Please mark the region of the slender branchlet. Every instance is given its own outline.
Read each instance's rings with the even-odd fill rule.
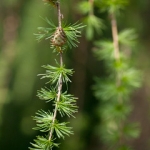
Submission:
[[[117,22],[116,17],[114,12],[113,12],[110,14],[111,18],[110,16],[111,20],[111,24],[112,34],[113,39],[114,51],[114,57],[117,64],[120,63],[120,52],[119,48],[118,33]],[[116,74],[116,85],[118,88],[121,84],[121,72],[117,71]],[[118,98],[118,102],[121,103],[122,103],[122,98],[119,94]]]
[[[46,69],[46,73],[42,74],[40,74],[41,78],[41,79],[46,78],[48,78],[50,83],[50,89],[46,88],[42,88],[37,92],[37,96],[42,100],[46,101],[47,102],[52,102],[52,106],[54,106],[54,107],[53,111],[49,111],[39,110],[33,118],[36,122],[37,126],[33,129],[48,133],[48,135],[46,136],[37,136],[37,139],[34,140],[34,143],[31,143],[31,144],[33,148],[30,147],[30,150],[52,150],[53,147],[57,147],[60,145],[54,142],[58,138],[64,138],[65,135],[68,135],[73,134],[72,129],[72,127],[68,127],[68,122],[64,122],[60,123],[57,116],[59,115],[62,117],[66,115],[69,117],[71,116],[74,117],[74,113],[77,112],[76,100],[77,98],[70,94],[68,94],[68,91],[63,91],[62,88],[63,84],[67,85],[66,84],[71,81],[69,77],[73,75],[73,70],[71,69],[66,69],[63,60],[64,49],[65,50],[69,48],[77,47],[77,43],[79,43],[78,38],[81,34],[80,29],[84,27],[81,23],[77,23],[66,25],[62,25],[62,20],[63,16],[60,9],[60,1],[58,0],[45,0],[43,1],[55,7],[53,8],[57,10],[58,24],[57,26],[51,21],[46,18],[44,20],[51,26],[47,28],[45,27],[39,27],[40,33],[36,34],[35,34],[38,41],[42,39],[50,39],[51,49],[53,49],[53,51],[59,55],[59,62],[57,62],[58,67],[55,67],[50,65],[46,65],[42,66]]]
[[[120,63],[120,51],[119,44],[118,35],[117,20],[114,12],[113,12],[110,14],[111,18],[111,23],[112,35],[113,39],[114,51],[114,56],[116,63]],[[123,121],[119,121],[118,124],[118,131],[120,135],[119,136],[118,145],[120,145],[120,146],[124,143],[123,138],[124,138],[123,135],[123,130],[122,132],[124,124],[124,122]],[[116,74],[116,85],[117,87],[121,86],[121,72],[117,71]],[[118,103],[122,104],[123,102],[123,100],[122,96],[118,95],[117,100],[118,98]]]
[[[62,72],[59,77],[58,84],[58,88],[57,99],[54,111],[54,115],[52,121],[52,127],[54,124],[56,119],[58,108],[58,103],[60,100],[60,98],[62,90],[62,83],[63,85],[62,78]],[[62,15],[60,9],[60,4],[61,3],[57,2],[57,6],[58,18],[58,24],[60,29],[61,27],[61,20],[62,16],[61,18]],[[63,57],[61,49],[59,53],[60,59],[60,67],[63,67]],[[51,140],[54,128],[51,128],[50,131],[49,138],[49,142]]]
[[[121,61],[120,60],[119,44],[118,39],[118,35],[117,22],[116,17],[113,11],[110,16],[111,16],[111,22],[112,34],[113,38],[114,50],[114,56],[117,62]]]
[[[94,0],[89,0],[90,6],[89,16],[90,15],[94,15]]]
[[[61,29],[61,22],[62,18],[63,14],[62,16],[60,8],[60,4],[61,3],[57,2],[57,6],[58,16],[58,24]]]

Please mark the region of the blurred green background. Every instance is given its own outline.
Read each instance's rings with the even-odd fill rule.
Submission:
[[[45,72],[40,66],[47,64],[55,65],[55,59],[56,57],[49,48],[50,46],[48,41],[37,42],[33,34],[37,32],[37,26],[48,26],[39,16],[46,17],[50,19],[55,19],[56,12],[48,6],[45,6],[41,0],[1,0],[0,3],[0,150],[27,150],[33,140],[38,133],[31,129],[35,126],[35,122],[31,118],[38,109],[50,109],[51,107],[38,99],[36,95],[36,91],[45,85],[45,81],[41,79],[36,75]],[[102,62],[97,61],[93,55],[92,48],[92,41],[90,42],[86,40],[83,32],[83,36],[80,40],[79,48],[66,52],[64,57],[67,68],[74,68],[75,72],[74,76],[72,78],[72,82],[69,86],[69,91],[79,98],[77,102],[80,111],[76,114],[76,119],[69,120],[74,128],[74,135],[61,142],[60,150],[101,150],[101,142],[97,136],[96,126],[99,121],[95,114],[95,108],[98,102],[93,95],[92,87],[94,83],[93,77],[98,76],[104,76],[104,67]],[[119,21],[119,29],[130,28],[135,28],[139,36],[139,41],[137,49],[135,53],[134,59],[136,66],[142,70],[144,78],[142,87],[134,92],[132,96],[132,101],[134,109],[130,117],[130,120],[139,122],[141,127],[141,134],[139,138],[130,143],[134,148],[136,150],[150,150],[150,77],[150,26],[150,0],[131,0],[129,6],[127,7]],[[62,0],[62,10],[65,19],[69,23],[73,23],[82,18],[82,16],[77,12],[76,8],[78,0]],[[110,32],[98,38],[112,37],[111,36]],[[107,16],[102,18],[108,20]]]

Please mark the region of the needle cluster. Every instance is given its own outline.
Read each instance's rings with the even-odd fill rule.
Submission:
[[[39,99],[44,101],[47,103],[51,103],[53,107],[53,110],[45,111],[41,109],[41,110],[37,111],[35,116],[32,119],[36,121],[36,125],[37,126],[32,129],[37,130],[44,134],[44,136],[37,136],[37,137],[32,144],[31,142],[32,147],[28,148],[31,150],[50,150],[54,147],[58,147],[60,145],[59,144],[55,142],[57,138],[63,138],[63,140],[66,135],[68,136],[72,134],[73,134],[72,127],[69,127],[69,122],[60,122],[57,118],[58,115],[62,117],[66,116],[70,117],[74,117],[74,113],[78,112],[77,111],[77,109],[76,102],[77,98],[70,94],[69,94],[67,90],[63,92],[63,85],[67,86],[66,85],[70,82],[71,82],[70,77],[73,73],[73,69],[67,69],[63,61],[63,55],[64,51],[68,48],[77,47],[77,43],[79,43],[78,38],[81,34],[80,29],[84,27],[82,24],[78,23],[71,24],[67,25],[61,23],[62,15],[60,11],[60,2],[57,0],[45,0],[46,3],[51,4],[51,5],[56,7],[53,8],[57,9],[58,15],[58,26],[57,26],[51,21],[46,18],[44,20],[48,23],[49,27],[38,27],[39,33],[34,35],[36,35],[36,39],[39,41],[43,39],[49,39],[51,47],[51,48],[56,54],[60,56],[60,59],[58,63],[57,61],[57,67],[49,65],[45,65],[42,67],[46,69],[46,73],[40,74],[42,80],[43,79],[48,79],[48,83],[50,84],[50,88],[45,87],[40,90],[38,90],[37,95]]]

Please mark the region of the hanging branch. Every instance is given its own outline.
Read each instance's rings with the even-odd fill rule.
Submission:
[[[117,22],[116,17],[114,12],[112,12],[111,15],[111,21],[112,35],[113,39],[114,51],[114,57],[117,64],[120,63],[120,55],[119,46],[118,35]],[[118,88],[121,84],[121,75],[119,71],[115,72],[117,73],[116,78],[116,84]],[[118,98],[118,102],[121,103],[122,103],[122,97],[119,96]]]
[[[53,119],[52,122],[52,127],[54,124],[56,119],[58,108],[58,103],[60,100],[60,98],[62,90],[62,73],[61,73],[59,78],[58,85],[58,86],[57,101],[55,106]],[[61,17],[62,15],[60,9],[60,4],[61,3],[57,2],[57,6],[58,18],[58,23],[60,29],[61,27]],[[63,60],[62,51],[59,52],[60,58],[60,66],[63,67]],[[49,136],[49,142],[51,140],[53,131],[55,129],[51,128]]]
[[[117,62],[121,61],[120,60],[119,44],[118,41],[118,34],[117,23],[115,14],[112,12],[111,15],[111,20],[112,34],[113,38],[114,50],[114,55]]]
[[[111,15],[111,22],[112,34],[113,38],[114,52],[114,57],[116,61],[116,63],[120,63],[120,55],[119,46],[118,35],[117,22],[116,17],[114,12],[112,12]],[[120,121],[118,123],[118,131],[120,135],[119,136],[119,140],[118,145],[120,145],[120,147],[123,143],[123,133],[122,129],[123,131],[124,122]],[[117,87],[121,86],[121,75],[120,71],[117,71],[116,74],[116,85]],[[123,103],[123,99],[122,96],[118,96],[117,99],[118,99],[118,103],[122,104]]]
[[[40,88],[42,89],[37,92],[37,96],[41,99],[47,102],[52,102],[52,106],[54,106],[54,110],[52,112],[50,111],[39,110],[33,118],[36,122],[37,127],[33,128],[33,129],[38,130],[42,132],[48,132],[48,136],[38,136],[36,137],[38,138],[33,141],[35,142],[30,144],[34,147],[32,149],[30,146],[30,150],[50,150],[54,147],[58,147],[60,145],[56,143],[55,142],[56,137],[59,138],[64,138],[65,135],[68,135],[73,134],[72,129],[72,127],[68,127],[68,122],[64,122],[60,123],[56,116],[59,115],[62,117],[66,115],[69,117],[71,116],[74,117],[73,113],[77,112],[76,100],[77,98],[70,94],[66,91],[63,92],[62,89],[63,83],[67,84],[67,83],[72,81],[68,78],[73,75],[73,70],[71,69],[66,69],[64,64],[63,63],[63,52],[67,47],[71,48],[73,47],[77,47],[77,43],[79,43],[77,38],[80,37],[81,32],[78,30],[84,27],[80,22],[80,24],[76,23],[67,25],[63,27],[61,22],[63,15],[61,14],[60,7],[60,2],[57,0],[44,0],[46,3],[51,5],[55,8],[57,8],[58,26],[55,26],[51,21],[46,18],[44,19],[50,26],[49,28],[41,27],[39,27],[40,33],[36,34],[35,33],[37,40],[46,39],[50,39],[51,48],[52,48],[55,53],[59,54],[59,65],[60,66],[56,67],[50,65],[46,65],[42,66],[46,69],[46,74],[39,74],[42,76],[41,79],[48,78],[51,85],[50,84],[50,89],[44,88]]]
[[[89,15],[94,15],[94,0],[89,0],[90,6],[91,10],[90,8]]]
[[[60,4],[61,3],[57,2],[57,6],[58,16],[58,24],[61,29],[61,20],[63,15],[61,13],[60,8]]]
[[[127,29],[123,31],[118,33],[116,15],[119,15],[120,10],[124,9],[129,0],[110,0],[109,2],[106,0],[100,0],[102,1],[97,1],[102,11],[107,11],[110,16],[111,27],[112,31],[112,35],[113,41],[107,40],[101,40],[97,41],[95,45],[99,48],[95,53],[98,58],[104,60],[108,70],[110,71],[110,75],[105,79],[103,80],[100,78],[96,80],[96,84],[94,85],[95,95],[101,102],[98,108],[99,108],[101,120],[100,129],[100,136],[101,138],[108,148],[115,150],[130,149],[130,145],[126,144],[127,139],[130,139],[138,137],[139,133],[138,127],[136,123],[129,123],[128,117],[132,109],[129,98],[132,91],[136,88],[140,86],[140,75],[138,71],[131,66],[130,61],[126,56],[125,51],[120,51],[120,47],[131,48],[132,46],[132,42],[136,40],[136,36],[132,29]],[[135,132],[135,137],[134,135]]]

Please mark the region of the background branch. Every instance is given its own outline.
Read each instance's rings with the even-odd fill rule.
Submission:
[[[114,54],[116,61],[120,61],[120,55],[119,48],[118,37],[118,33],[117,24],[116,17],[114,13],[112,13],[111,16],[111,20],[112,34],[113,38],[114,50]]]
[[[94,3],[94,0],[89,0],[90,6],[91,10],[90,8],[89,15],[93,15],[94,13],[94,9],[93,11],[94,7],[93,9],[94,5],[93,7]]]
[[[114,13],[111,13],[111,20],[112,34],[113,38],[114,52],[114,56],[117,63],[120,62],[120,53],[119,48],[118,35],[117,22],[116,17]],[[122,145],[124,141],[123,136],[123,132],[124,122],[120,121],[118,122],[118,126],[119,130],[118,128],[119,136],[119,141],[117,145],[121,145],[120,146]],[[121,75],[120,71],[116,71],[116,85],[118,88],[121,84]],[[123,97],[119,95],[117,98],[119,104],[122,104],[123,102]]]

